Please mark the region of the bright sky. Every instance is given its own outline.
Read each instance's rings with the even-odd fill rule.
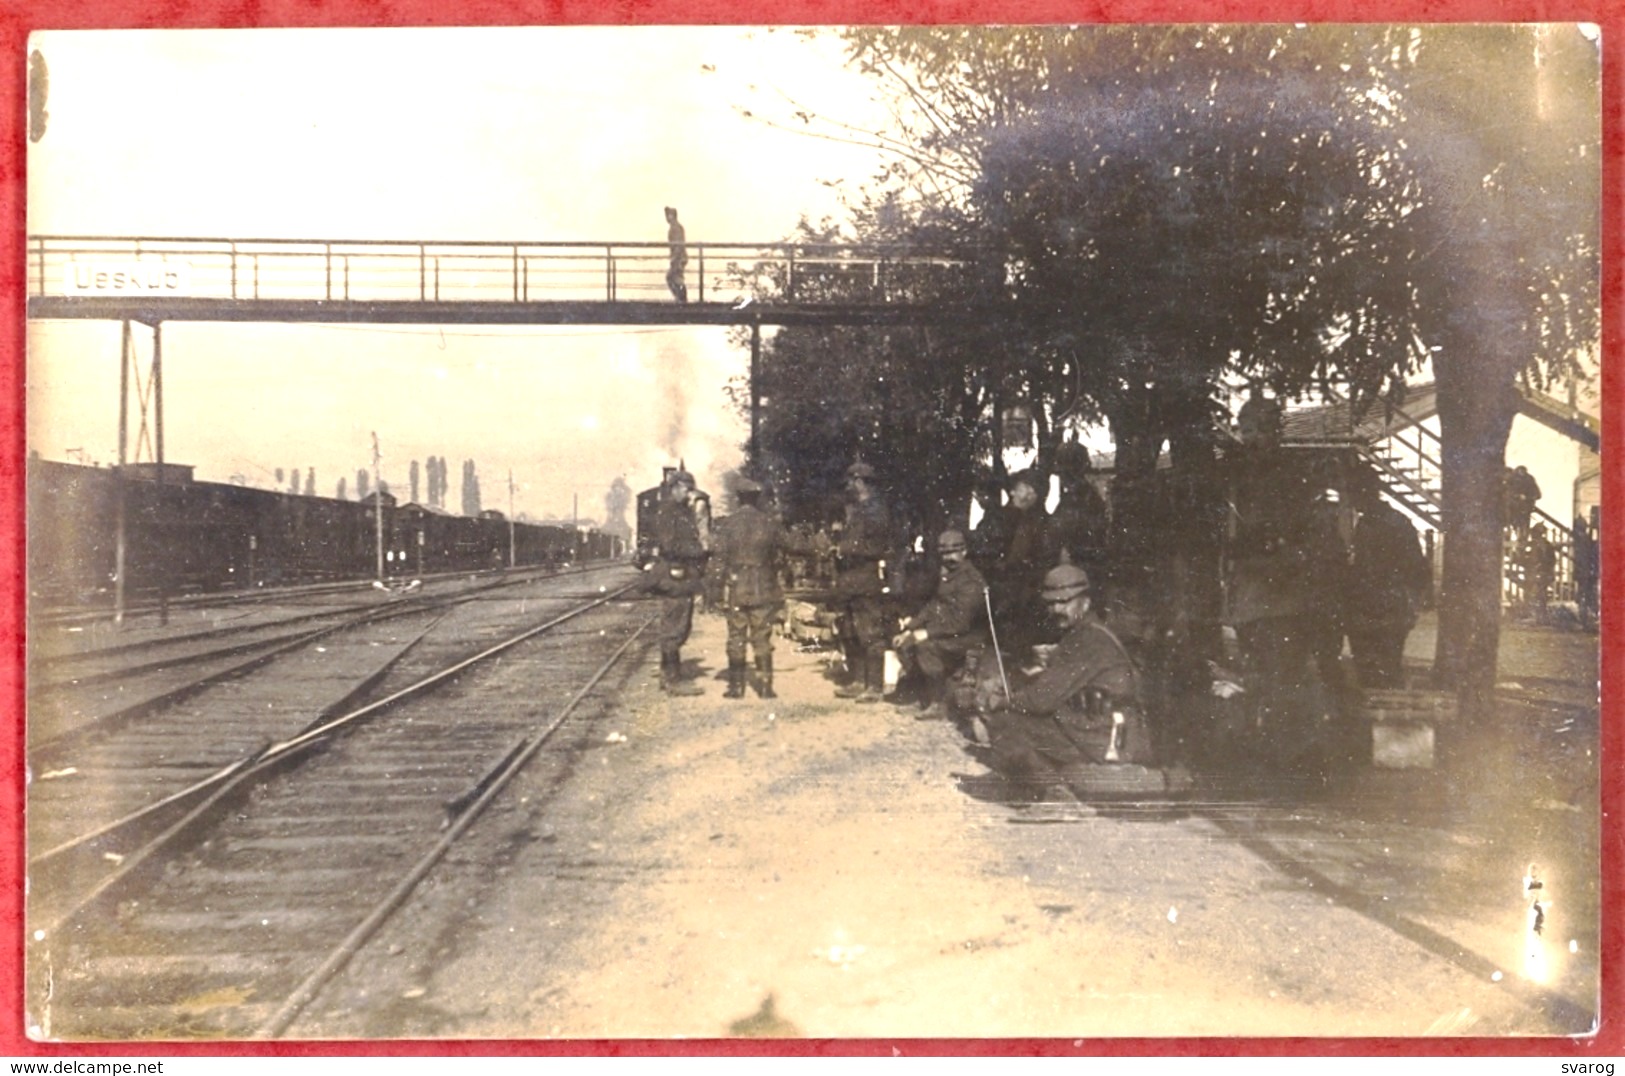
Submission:
[[[663,205],[678,206],[691,241],[769,241],[787,236],[799,217],[837,213],[835,179],[855,188],[878,167],[871,152],[772,130],[737,111],[786,111],[784,94],[864,120],[863,82],[841,66],[838,42],[807,43],[792,30],[694,28],[48,32],[30,39],[49,64],[49,129],[29,155],[29,234],[68,235],[549,241],[663,241]],[[275,486],[274,470],[315,467],[319,495],[371,465],[371,431],[381,438],[384,478],[405,497],[410,460],[444,455],[451,471],[450,507],[460,506],[461,461],[476,460],[485,506],[507,510],[507,471],[513,470],[516,511],[567,516],[578,494],[583,516],[601,517],[603,494],[618,474],[637,490],[653,483],[675,451],[714,489],[749,431],[727,408],[721,389],[747,362],[722,330],[166,324],[163,331],[166,460],[196,465],[198,478]],[[117,462],[119,324],[57,321],[29,324],[29,447],[54,460],[75,449],[104,464]],[[151,333],[135,327],[144,364]]]
[[[860,125],[878,123],[861,77],[845,69],[832,35],[811,43],[789,28],[560,28],[45,32],[30,39],[49,63],[49,131],[28,153],[30,234],[518,241],[665,239],[664,205],[679,207],[691,241],[768,241],[787,236],[800,216],[837,213],[836,179],[855,189],[879,166],[866,150],[771,129],[738,113],[788,115],[790,98]],[[507,509],[507,473],[513,472],[516,510],[541,515],[601,516],[603,495],[617,475],[641,490],[677,455],[715,492],[749,431],[723,400],[723,385],[744,373],[748,356],[722,330],[168,324],[164,327],[165,455],[206,479],[276,486],[274,471],[315,468],[320,495],[371,465],[371,432],[379,433],[385,479],[404,497],[411,460],[444,455],[453,478],[448,504],[459,508],[462,460],[477,461],[485,507]],[[74,448],[103,465],[117,461],[119,324],[93,321],[29,323],[28,447],[57,460]],[[1540,450],[1515,436],[1510,458],[1530,464],[1553,495],[1572,480],[1571,450]],[[143,362],[151,334],[136,326]]]

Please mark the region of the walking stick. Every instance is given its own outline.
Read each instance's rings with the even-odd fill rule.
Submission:
[[[984,585],[984,603],[986,608],[992,643],[1000,674],[1001,682],[1006,697],[1007,705],[1011,700],[1011,695],[994,624],[991,604],[990,589]]]

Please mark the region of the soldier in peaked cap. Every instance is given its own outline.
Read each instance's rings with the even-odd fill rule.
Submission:
[[[681,678],[681,648],[691,632],[694,599],[702,590],[707,551],[705,534],[699,512],[700,495],[692,475],[680,468],[671,475],[668,492],[659,504],[654,521],[655,543],[650,588],[662,598],[663,606],[658,629],[661,658],[661,688],[669,694],[687,696],[703,694],[702,688]]]
[[[967,650],[983,640],[982,624],[986,585],[979,571],[967,560],[967,543],[962,531],[945,530],[936,541],[939,558],[939,582],[934,596],[917,612],[903,621],[902,630],[892,641],[906,670],[918,680],[917,702],[922,710],[935,711],[942,698],[946,678],[963,665]]]
[[[1078,764],[1122,762],[1148,764],[1152,744],[1140,704],[1140,674],[1124,646],[1092,609],[1089,578],[1082,568],[1063,564],[1045,574],[1040,592],[1044,603],[1066,630],[1042,669],[1012,691],[1007,707],[986,717],[995,768],[1012,780],[1054,784]]]
[[[726,650],[729,662],[727,698],[742,699],[747,679],[747,646],[754,652],[757,696],[766,699],[773,698],[772,628],[784,602],[778,574],[790,539],[781,524],[759,506],[763,486],[750,478],[741,478],[734,484],[738,506],[720,525],[717,545],[724,576],[723,604],[728,626]]]
[[[887,560],[893,544],[892,516],[875,485],[873,467],[860,461],[847,468],[848,503],[841,538],[836,548],[839,569],[832,595],[832,604],[841,615],[841,635],[845,641],[851,682],[836,691],[837,697],[854,699],[862,704],[881,701],[884,683],[884,654],[889,635],[885,607]]]

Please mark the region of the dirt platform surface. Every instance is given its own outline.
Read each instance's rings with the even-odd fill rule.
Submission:
[[[296,1031],[310,1036],[596,1039],[774,1036],[852,1039],[1062,1038],[1077,1041],[1128,1036],[1486,1036],[1582,1033],[1597,1009],[1596,812],[1548,767],[1492,810],[1456,795],[1463,775],[1372,772],[1341,802],[1266,805],[1198,798],[1176,804],[1012,806],[967,795],[959,776],[986,773],[953,725],[885,704],[862,706],[833,698],[826,654],[778,647],[777,700],[722,698],[722,619],[701,615],[686,654],[706,693],[676,700],[657,691],[653,663],[617,709],[581,731],[575,774],[559,788],[514,788],[436,886],[354,962],[331,1002]],[[1532,934],[1522,876],[1536,859],[1553,897],[1541,934]]]

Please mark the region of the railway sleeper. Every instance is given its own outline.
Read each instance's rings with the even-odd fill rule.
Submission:
[[[420,825],[435,814],[432,806],[439,802],[438,798],[418,797],[406,803],[397,802],[397,806],[414,808],[411,815],[401,812],[394,816],[375,815],[379,822],[358,834],[354,815],[340,807],[327,812],[312,812],[285,818],[257,816],[241,820],[217,838],[215,847],[230,850],[252,845],[258,847],[276,847],[279,841],[290,841],[297,845],[308,841],[345,842],[353,836],[360,844],[370,844],[384,836],[411,832],[412,815]]]
[[[355,873],[353,868],[302,866],[272,872],[202,865],[188,872],[189,883],[200,889],[222,893],[231,898],[241,895],[251,895],[261,898],[289,893],[297,895],[309,894],[352,893],[355,889]]]
[[[307,793],[299,795],[299,802],[310,812],[318,812],[329,815],[345,815],[351,818],[396,818],[403,806],[434,805],[444,802],[444,794],[433,791],[414,791],[400,790],[386,797],[357,797],[336,792],[331,794]],[[267,800],[256,805],[263,810],[275,807],[276,801]]]
[[[380,855],[397,856],[408,854],[409,849],[401,848],[402,841],[399,833],[368,833],[340,832],[306,835],[223,836],[216,839],[213,846],[219,853],[235,857],[258,852],[309,857],[307,861],[315,862],[331,856],[344,861],[357,850],[376,850]]]

